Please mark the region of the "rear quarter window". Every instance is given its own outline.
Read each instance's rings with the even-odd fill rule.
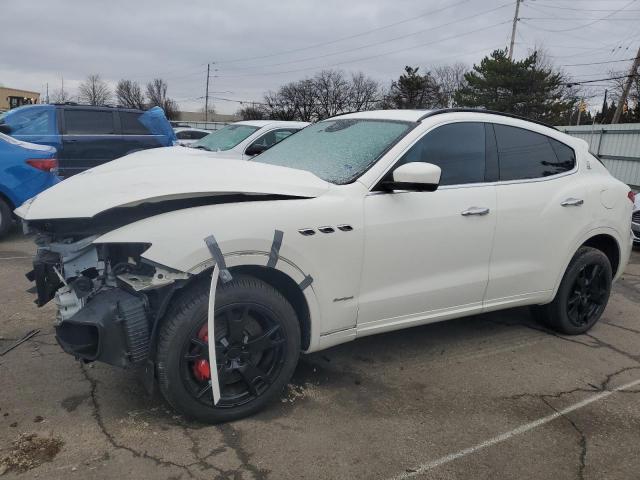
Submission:
[[[143,114],[135,112],[119,112],[120,120],[121,121],[122,133],[126,135],[149,135],[151,134],[147,128],[139,121],[139,117]]]
[[[575,153],[573,149],[558,141],[544,135],[521,128],[503,125],[494,124],[499,160],[500,180],[519,180],[541,178],[564,173],[573,169],[575,165]]]

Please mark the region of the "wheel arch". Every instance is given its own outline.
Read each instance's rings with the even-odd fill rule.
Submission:
[[[612,275],[614,280],[619,276],[621,267],[624,262],[622,244],[618,232],[614,229],[607,227],[600,227],[602,228],[593,229],[587,232],[575,241],[572,249],[570,249],[560,270],[553,290],[553,294],[551,298],[554,298],[558,290],[563,277],[571,260],[579,249],[584,246],[600,249],[607,257],[611,263],[612,269]]]

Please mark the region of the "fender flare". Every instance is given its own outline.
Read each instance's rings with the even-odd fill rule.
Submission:
[[[615,229],[611,227],[597,227],[584,232],[578,237],[574,241],[570,249],[563,262],[562,267],[559,272],[554,286],[552,298],[555,298],[561,282],[571,260],[579,248],[592,237],[603,234],[612,237],[616,242],[620,255],[620,267],[622,264],[624,252],[622,246],[623,244],[621,240],[622,238],[619,232]],[[621,268],[619,267],[614,280],[621,274]]]

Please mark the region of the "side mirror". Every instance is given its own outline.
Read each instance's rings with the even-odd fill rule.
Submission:
[[[441,168],[434,164],[419,162],[412,162],[400,166],[394,170],[392,175],[393,181],[383,181],[381,185],[385,190],[399,190],[422,191],[435,191],[439,186],[441,174]]]
[[[265,145],[261,144],[252,144],[246,149],[245,154],[250,156],[254,156],[259,154],[267,150],[269,147]]]
[[[8,124],[4,123],[0,123],[0,133],[6,134],[10,134],[11,132],[11,128]]]

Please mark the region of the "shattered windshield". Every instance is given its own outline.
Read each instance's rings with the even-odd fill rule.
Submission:
[[[198,148],[211,151],[226,151],[236,146],[260,128],[261,127],[239,124],[231,124],[204,137],[191,145],[194,148]]]
[[[309,126],[256,157],[253,161],[309,171],[324,180],[336,184],[346,184],[352,182],[372,166],[384,153],[413,127],[414,123],[388,120],[341,119],[323,121]]]

